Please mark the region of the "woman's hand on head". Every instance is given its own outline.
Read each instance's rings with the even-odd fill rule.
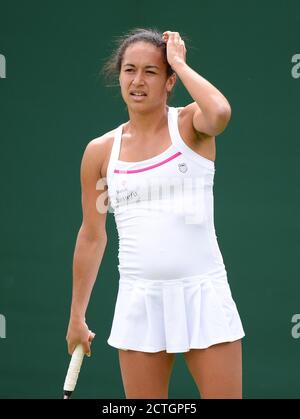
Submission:
[[[167,46],[167,59],[171,67],[175,70],[176,64],[185,63],[186,61],[186,49],[184,41],[181,38],[179,33],[177,32],[176,32],[167,31],[163,32],[163,40],[166,42]]]

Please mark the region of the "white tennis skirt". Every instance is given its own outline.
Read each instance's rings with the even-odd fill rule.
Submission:
[[[218,343],[235,341],[245,336],[241,320],[228,283],[226,270],[222,270],[178,279],[158,280],[120,278],[118,291],[111,330],[107,343],[115,348],[147,352],[158,352],[164,350],[169,353],[177,353],[186,352],[194,348],[203,349]]]

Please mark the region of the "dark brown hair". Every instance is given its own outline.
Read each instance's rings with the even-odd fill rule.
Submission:
[[[147,42],[155,46],[161,50],[163,60],[166,65],[166,70],[167,78],[171,76],[174,72],[167,60],[166,47],[166,43],[163,39],[163,33],[156,29],[148,28],[149,29],[141,28],[135,28],[116,39],[116,47],[112,54],[106,61],[99,74],[104,75],[105,80],[108,82],[107,87],[118,86],[119,84],[118,80],[121,68],[121,66],[124,54],[128,46],[140,41]],[[168,100],[170,96],[170,93],[168,93]]]

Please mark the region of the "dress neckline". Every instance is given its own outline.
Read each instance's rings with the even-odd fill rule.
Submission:
[[[170,122],[170,108],[168,105],[167,119],[169,136],[171,140],[171,144],[162,152],[154,156],[147,159],[136,161],[128,161],[117,159],[118,164],[132,164],[147,163],[162,157],[170,153],[171,150],[173,150],[174,146],[171,133]],[[126,123],[122,123],[120,129],[119,150],[119,154],[120,154],[122,138],[123,128],[125,124]]]

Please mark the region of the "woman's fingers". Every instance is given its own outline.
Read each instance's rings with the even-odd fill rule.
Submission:
[[[91,344],[95,336],[95,333],[89,330],[89,334],[88,341],[84,346],[84,351],[86,355],[90,357],[91,355]]]
[[[163,39],[167,42],[170,40],[174,42],[177,45],[181,45],[185,47],[185,43],[184,42],[181,38],[179,32],[166,31],[164,32],[163,33]]]
[[[91,356],[90,342],[88,340],[87,342],[83,342],[82,344],[84,352],[87,356]]]
[[[71,344],[68,344],[68,351],[69,355],[73,355],[71,354],[73,353],[75,349],[75,345]]]

